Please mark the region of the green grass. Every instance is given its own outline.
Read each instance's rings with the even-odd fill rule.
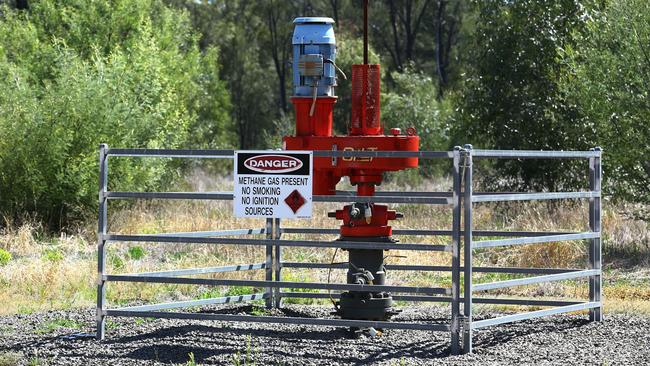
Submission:
[[[186,366],[198,366],[198,365],[195,360],[195,357],[192,351],[188,355],[189,359],[186,364]]]
[[[258,348],[252,346],[252,340],[250,335],[248,335],[246,343],[246,347],[243,353],[238,350],[236,354],[232,355],[232,364],[235,366],[252,366],[256,365],[254,360],[257,356],[259,352]]]
[[[76,321],[62,318],[58,318],[47,322],[36,329],[35,333],[40,334],[47,334],[61,328],[74,329],[82,329],[82,324]]]
[[[257,292],[256,289],[248,287],[238,286],[232,286],[225,292],[224,296],[237,296],[253,294]]]

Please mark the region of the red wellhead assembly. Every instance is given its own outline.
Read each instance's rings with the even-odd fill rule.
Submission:
[[[386,135],[380,119],[380,64],[368,64],[367,1],[364,1],[364,64],[352,65],[351,82],[351,119],[347,135],[332,136],[333,111],[337,98],[334,93],[337,67],[335,63],[336,50],[332,19],[306,17],[294,19],[295,27],[293,37],[294,95],[291,99],[294,106],[296,119],[296,135],[283,137],[285,150],[399,151],[419,151],[419,138],[412,127],[403,132],[397,128],[393,128]],[[381,184],[383,173],[418,167],[417,157],[346,157],[334,159],[327,157],[314,157],[313,195],[336,195],[336,186],[342,177],[349,177],[350,184],[356,186],[357,196],[372,196],[375,192],[375,187]],[[392,242],[392,230],[388,222],[402,216],[385,205],[355,202],[328,215],[342,221],[339,241],[366,241]],[[341,294],[341,300],[336,306],[338,315],[345,319],[386,320],[395,313],[390,293],[349,291]],[[385,285],[384,250],[362,249],[347,249],[349,256],[347,282],[352,284]]]

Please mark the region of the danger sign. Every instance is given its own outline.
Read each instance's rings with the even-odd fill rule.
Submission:
[[[275,151],[235,151],[234,182],[234,213],[236,217],[310,218],[312,214],[312,151],[293,151],[289,152]]]

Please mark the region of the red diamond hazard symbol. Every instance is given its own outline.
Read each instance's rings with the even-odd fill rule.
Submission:
[[[297,189],[296,189],[287,196],[284,201],[291,208],[294,213],[294,214],[307,202],[304,198]]]

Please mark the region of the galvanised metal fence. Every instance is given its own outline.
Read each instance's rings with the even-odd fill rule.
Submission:
[[[451,354],[465,353],[472,352],[472,334],[474,330],[500,324],[550,315],[589,309],[589,320],[602,321],[601,278],[601,150],[597,148],[587,151],[524,151],[474,150],[470,144],[447,152],[424,151],[416,152],[369,151],[314,151],[314,157],[332,157],[334,165],[338,157],[412,157],[451,160],[453,183],[449,192],[377,192],[375,196],[358,197],[354,191],[339,191],[333,196],[313,196],[313,202],[364,202],[445,205],[452,209],[451,229],[393,229],[393,236],[450,237],[449,245],[281,239],[283,234],[338,234],[338,229],[282,227],[280,219],[263,219],[264,226],[257,228],[214,231],[127,235],[109,232],[107,226],[108,200],[134,199],[211,200],[233,200],[233,192],[128,192],[108,191],[108,157],[234,159],[234,150],[114,149],[102,144],[99,151],[100,175],[98,236],[97,339],[104,339],[106,316],[166,318],[316,325],[367,328],[408,329],[451,332]],[[398,286],[282,281],[282,268],[344,269],[346,264],[289,262],[282,260],[283,247],[402,250],[449,252],[450,266],[410,265],[386,265],[387,270],[431,272],[451,272],[451,287]],[[358,320],[283,316],[260,316],[170,311],[166,310],[208,305],[263,300],[268,308],[282,306],[282,298],[321,298],[338,297],[339,293],[290,292],[282,289],[311,289],[333,291],[390,291],[396,301],[431,302],[447,302],[451,304],[449,321],[442,323]],[[265,262],[128,274],[109,274],[106,270],[106,247],[109,242],[185,243],[215,245],[240,245],[261,247],[265,254]],[[502,193],[473,191],[473,159],[580,159],[589,161],[589,191],[581,192]],[[563,199],[589,199],[589,232],[553,232],[474,230],[472,225],[473,205],[488,202],[557,200]],[[583,269],[500,267],[473,266],[473,251],[485,248],[566,241],[588,240],[589,268]],[[133,282],[264,288],[264,292],[245,295],[112,308],[107,305],[106,288],[109,282]],[[589,278],[589,300],[583,301],[547,300],[521,298],[476,297],[474,293],[501,288],[581,278]],[[545,309],[479,320],[472,319],[473,303],[546,307]],[[201,278],[187,276],[239,271],[264,271],[266,280],[248,280]],[[473,272],[536,275],[527,277],[487,283],[473,284]],[[231,237],[243,235],[265,235],[264,239]],[[503,239],[474,240],[481,237],[499,237]]]

